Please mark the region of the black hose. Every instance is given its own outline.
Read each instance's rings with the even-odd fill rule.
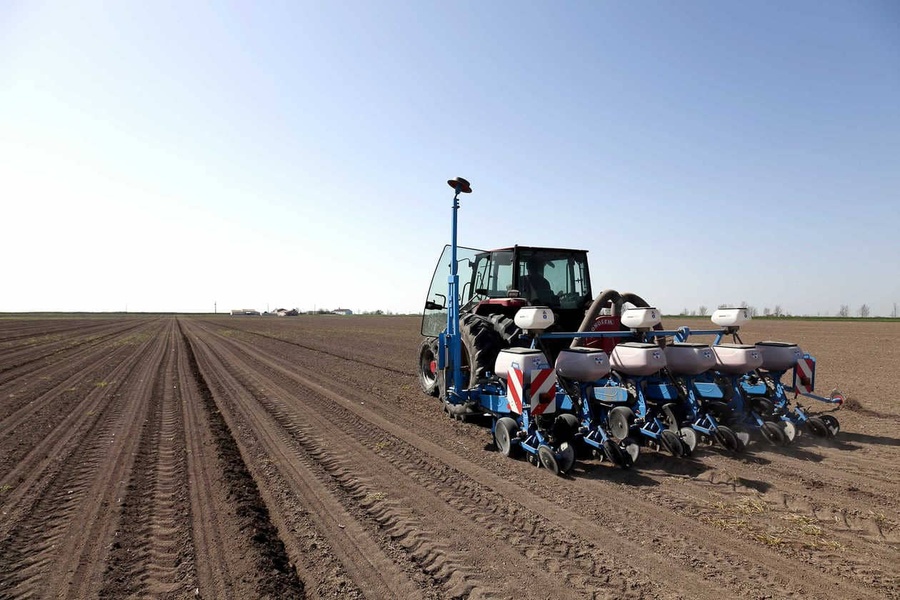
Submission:
[[[603,290],[594,300],[589,308],[586,312],[583,320],[577,332],[584,332],[589,331],[591,326],[602,308],[611,301],[616,302],[622,300],[620,295],[616,290]],[[583,338],[576,337],[571,342],[570,347],[575,348],[583,345]]]

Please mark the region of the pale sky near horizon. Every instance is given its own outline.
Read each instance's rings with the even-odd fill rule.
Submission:
[[[499,2],[113,2],[15,0],[0,3],[0,205],[2,209],[0,311],[227,311],[233,307],[421,311],[436,259],[450,236],[451,177],[466,176],[475,191],[464,198],[459,217],[459,244],[482,249],[524,244],[588,249],[595,292],[608,288],[636,292],[666,312],[744,302],[759,308],[779,306],[793,314],[832,314],[867,303],[873,315],[890,315],[900,296],[900,4],[893,1],[717,2]]]

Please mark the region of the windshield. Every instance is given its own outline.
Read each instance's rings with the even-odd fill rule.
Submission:
[[[447,296],[451,271],[451,247],[447,245],[442,253],[436,266],[426,300],[421,331],[424,336],[436,337],[446,328],[449,309],[449,304]],[[474,268],[476,256],[484,254],[484,251],[470,248],[457,247],[457,259],[459,282],[459,295],[458,302],[462,305],[473,295]]]

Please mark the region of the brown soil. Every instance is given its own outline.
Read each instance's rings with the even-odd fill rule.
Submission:
[[[897,323],[754,321],[742,331],[744,341],[794,340],[818,358],[817,393],[839,386],[849,401],[839,413],[843,432],[830,442],[805,434],[787,449],[756,442],[739,458],[708,447],[682,461],[647,449],[631,472],[591,460],[579,462],[571,477],[561,478],[493,451],[488,427],[447,419],[436,400],[420,393],[414,370],[419,339],[417,318],[400,317],[135,317],[0,319],[0,598],[590,598],[665,599],[900,598],[900,410],[892,394],[899,359]],[[830,411],[831,405],[805,401],[816,412]]]

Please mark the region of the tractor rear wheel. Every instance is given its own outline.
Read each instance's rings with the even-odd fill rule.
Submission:
[[[522,334],[522,330],[516,325],[513,319],[501,313],[496,313],[488,316],[488,319],[495,330],[501,338],[507,347],[518,347],[527,345],[527,342],[521,338]]]
[[[505,346],[499,335],[494,329],[488,319],[479,315],[467,314],[460,319],[460,369],[462,373],[462,385],[465,389],[472,388],[480,382],[487,379],[487,373],[493,371],[498,353]],[[453,384],[451,373],[449,367],[436,373],[436,384],[438,395],[442,400],[446,400],[447,387]]]
[[[435,338],[426,338],[420,345],[417,371],[420,384],[424,393],[433,396],[439,396],[439,391],[437,373],[437,359],[438,343]]]
[[[505,345],[489,320],[480,316],[471,314],[462,316],[460,326],[462,354],[462,367],[468,388],[487,378],[487,372],[493,372],[497,356]]]

